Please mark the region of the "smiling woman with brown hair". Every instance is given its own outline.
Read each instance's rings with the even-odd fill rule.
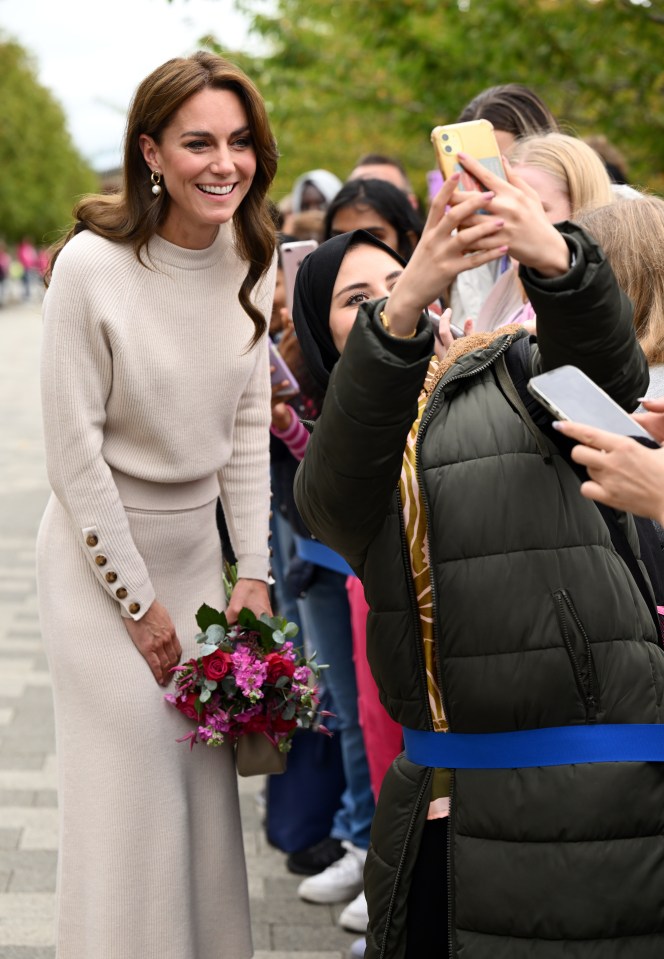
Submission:
[[[85,198],[76,209],[77,224],[59,248],[44,304],[42,387],[47,468],[53,491],[38,534],[38,577],[41,623],[53,680],[59,769],[60,842],[57,939],[57,959],[199,959],[200,955],[246,959],[252,954],[247,889],[232,746],[189,751],[176,741],[187,731],[185,721],[162,701],[173,667],[194,654],[195,612],[203,600],[222,609],[222,558],[215,520],[216,501],[221,498],[240,575],[226,612],[231,620],[244,605],[258,614],[269,610],[268,559],[270,383],[266,333],[274,284],[274,238],[266,195],[276,169],[276,150],[260,94],[239,68],[217,56],[203,52],[163,64],[138,86],[127,123],[123,193]]]

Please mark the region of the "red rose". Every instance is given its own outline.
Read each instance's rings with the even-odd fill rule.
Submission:
[[[219,681],[225,677],[230,670],[231,662],[231,657],[229,653],[217,649],[215,652],[202,658],[202,665],[206,678],[212,681]]]
[[[295,670],[295,664],[290,660],[285,658],[277,652],[273,652],[266,655],[265,660],[268,665],[267,681],[274,684],[278,678],[282,676],[286,676],[291,679]]]
[[[288,720],[284,719],[281,715],[275,715],[272,720],[272,728],[275,733],[284,733],[289,732],[297,726],[297,721],[294,717]]]
[[[251,717],[244,726],[244,730],[247,732],[260,733],[264,732],[267,728],[268,724],[268,717],[263,713],[258,713]]]
[[[197,697],[197,693],[189,693],[183,698],[178,698],[175,703],[176,708],[186,716],[195,721],[199,721],[199,714],[195,705]]]

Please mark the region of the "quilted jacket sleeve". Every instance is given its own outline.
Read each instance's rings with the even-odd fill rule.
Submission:
[[[573,266],[565,276],[550,279],[544,278],[534,271],[521,267],[520,276],[536,313],[538,346],[534,355],[535,372],[547,371],[565,364],[576,365],[608,393],[617,403],[630,412],[636,408],[638,398],[645,394],[649,380],[646,358],[636,340],[631,301],[619,288],[611,267],[599,245],[580,226],[568,222],[557,225],[573,255]]]
[[[396,339],[385,332],[378,318],[385,301],[376,301],[361,307],[343,353],[332,374],[322,411],[295,479],[295,500],[307,527],[323,542],[344,556],[356,571],[361,568],[365,551],[384,520],[397,485],[407,436],[417,413],[417,401],[433,350],[433,334],[429,323],[422,318],[416,336],[411,340]]]

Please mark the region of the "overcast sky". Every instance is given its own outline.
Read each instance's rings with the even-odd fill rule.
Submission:
[[[200,37],[212,33],[229,49],[248,49],[248,42],[245,20],[235,11],[233,0],[121,0],[0,0],[0,32],[17,40],[36,60],[40,82],[50,89],[65,110],[71,135],[79,150],[95,169],[103,170],[120,164],[121,146],[127,107],[138,83],[157,66],[169,58],[193,52]]]

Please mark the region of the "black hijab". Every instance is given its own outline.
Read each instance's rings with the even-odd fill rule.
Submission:
[[[372,245],[390,254],[396,262],[403,266],[405,262],[398,253],[371,234],[364,230],[357,230],[331,238],[324,242],[305,258],[297,273],[294,296],[293,319],[299,344],[308,367],[317,384],[325,391],[328,385],[329,376],[340,355],[334,344],[329,325],[329,319],[333,290],[341,264],[350,247],[361,245]]]

